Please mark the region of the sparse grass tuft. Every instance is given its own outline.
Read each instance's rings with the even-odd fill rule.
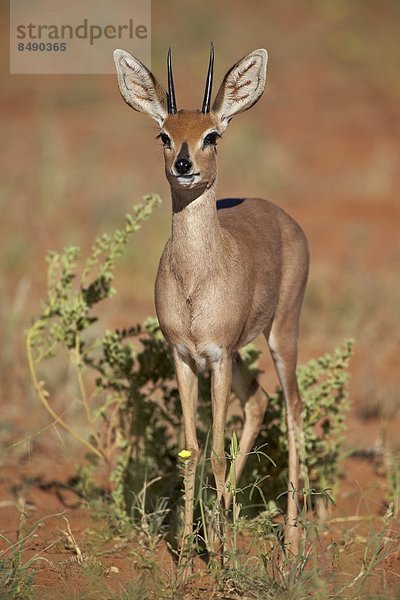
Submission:
[[[35,567],[41,561],[50,564],[48,560],[40,555],[46,550],[56,543],[52,541],[47,548],[36,553],[28,559],[26,561],[24,555],[30,541],[37,531],[44,523],[43,519],[36,522],[30,526],[26,525],[25,506],[23,500],[20,504],[20,513],[16,543],[0,532],[0,539],[5,546],[0,552],[0,600],[29,600],[34,596],[33,587],[33,583],[36,570]]]

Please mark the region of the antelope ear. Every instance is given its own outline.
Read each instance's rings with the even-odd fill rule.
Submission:
[[[125,51],[118,49],[114,51],[114,59],[116,67],[120,92],[126,103],[137,111],[145,113],[157,121],[160,127],[167,116],[167,94],[152,74],[141,62]]]
[[[266,81],[266,73],[268,57],[268,52],[264,49],[257,49],[244,57],[231,68],[226,75],[220,87],[214,102],[212,110],[219,118],[223,127],[226,128],[231,118],[237,114],[248,109],[256,103],[263,93]]]

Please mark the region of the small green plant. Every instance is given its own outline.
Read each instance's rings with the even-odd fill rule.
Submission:
[[[49,563],[49,561],[38,553],[34,554],[28,560],[24,560],[24,554],[27,548],[29,541],[43,524],[43,519],[34,523],[33,525],[27,525],[24,509],[24,502],[20,507],[20,514],[17,535],[17,540],[14,542],[0,532],[0,539],[3,543],[4,547],[0,551],[0,599],[15,600],[28,600],[33,597],[33,581],[35,574],[35,565],[41,561]],[[55,543],[53,541],[46,550]]]
[[[154,551],[163,535],[165,527],[164,524],[169,512],[168,503],[168,498],[158,497],[155,504],[153,512],[149,512],[146,500],[150,487],[157,482],[158,478],[149,482],[145,481],[143,488],[139,493],[135,493],[131,507],[131,513],[132,521],[136,524],[136,528],[139,534],[139,540],[142,546],[150,552]]]
[[[393,513],[397,517],[400,512],[400,465],[398,452],[391,450],[389,460],[389,465],[387,471],[387,478],[389,493],[389,500],[392,506]]]

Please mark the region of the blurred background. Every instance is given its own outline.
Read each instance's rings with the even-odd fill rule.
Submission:
[[[278,203],[300,222],[309,238],[312,264],[301,327],[300,362],[332,349],[346,337],[355,338],[351,391],[353,407],[349,422],[349,445],[371,445],[384,424],[388,432],[398,430],[399,389],[398,364],[400,347],[398,324],[400,300],[399,187],[400,123],[399,33],[400,7],[398,0],[294,0],[240,2],[204,0],[200,3],[152,0],[152,71],[166,85],[166,51],[172,45],[178,107],[200,108],[211,40],[216,50],[214,91],[231,65],[254,48],[265,47],[270,52],[266,93],[253,109],[234,120],[219,147],[219,196],[261,196]],[[58,443],[55,431],[38,433],[49,421],[35,398],[29,381],[24,346],[24,333],[46,290],[46,254],[50,250],[78,244],[86,254],[97,235],[122,225],[125,213],[147,193],[156,192],[165,200],[130,245],[116,272],[117,297],[101,306],[104,327],[127,327],[154,313],[153,284],[160,254],[170,231],[170,200],[156,124],[128,108],[120,97],[115,76],[12,76],[8,74],[8,10],[1,8],[3,41],[1,101],[0,338],[0,442],[4,449],[33,433],[39,448],[44,435]],[[270,389],[276,384],[266,351],[262,360],[263,384]]]

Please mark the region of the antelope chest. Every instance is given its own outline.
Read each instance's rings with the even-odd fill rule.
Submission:
[[[238,303],[233,300],[233,294],[212,280],[204,281],[190,289],[171,278],[159,273],[156,283],[156,309],[161,329],[169,345],[177,350],[180,355],[185,358],[192,358],[200,369],[204,369],[212,363],[217,362],[221,359],[224,349],[234,349],[238,341],[236,338],[240,329],[238,325],[243,317],[238,309]]]

